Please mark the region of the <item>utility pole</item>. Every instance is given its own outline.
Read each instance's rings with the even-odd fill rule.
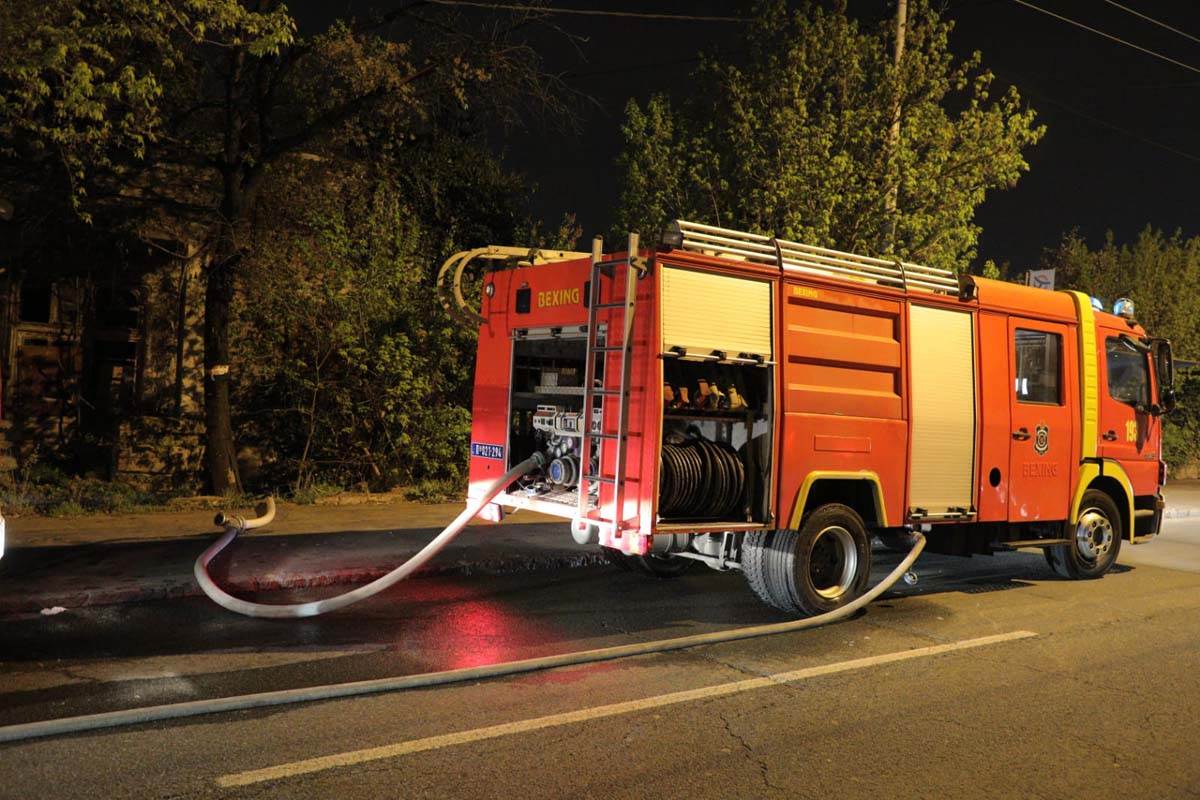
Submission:
[[[886,177],[889,183],[885,200],[886,222],[889,244],[894,250],[896,228],[899,179],[897,172],[897,154],[899,149],[901,128],[901,85],[899,81],[899,73],[904,51],[907,20],[907,0],[897,0],[896,17],[896,31],[894,53],[894,64],[897,80],[894,90],[892,117],[888,140],[888,167]]]

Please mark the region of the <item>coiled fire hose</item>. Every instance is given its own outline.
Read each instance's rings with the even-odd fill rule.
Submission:
[[[266,512],[258,518],[247,520],[240,517],[227,518],[222,514],[217,517],[217,523],[226,526],[226,532],[199,556],[194,566],[194,576],[202,591],[212,600],[228,610],[248,616],[262,618],[301,618],[319,615],[340,609],[377,594],[408,577],[439,553],[493,498],[519,477],[544,465],[545,459],[539,452],[519,463],[491,484],[481,497],[470,503],[443,531],[403,564],[372,582],[342,594],[316,601],[290,604],[261,604],[237,598],[221,589],[208,573],[209,563],[244,531],[265,526],[273,519],[275,511],[273,499],[268,499]]]

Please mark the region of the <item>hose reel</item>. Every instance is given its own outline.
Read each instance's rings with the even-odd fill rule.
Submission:
[[[744,500],[746,481],[745,468],[736,451],[726,443],[716,442],[697,436],[690,436],[681,442],[664,444],[660,453],[660,475],[659,514],[663,517],[712,518],[728,518],[737,515]]]

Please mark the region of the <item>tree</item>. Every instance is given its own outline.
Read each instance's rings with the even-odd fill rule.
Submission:
[[[0,55],[0,128],[5,185],[21,186],[29,196],[38,186],[59,185],[81,215],[142,232],[149,225],[174,231],[180,240],[199,240],[206,261],[204,375],[207,468],[213,490],[224,493],[238,487],[230,401],[231,363],[231,310],[267,175],[290,157],[322,148],[329,137],[363,124],[397,144],[418,136],[441,109],[485,101],[501,105],[515,94],[549,96],[532,49],[516,36],[537,12],[472,32],[434,2],[407,0],[386,14],[362,20],[337,20],[322,34],[301,38],[294,18],[280,0],[95,0],[84,5],[63,0],[12,0],[0,13],[7,34]]]
[[[459,120],[449,120],[448,131],[437,130],[386,155],[363,159],[332,155],[319,161],[295,159],[264,183],[262,201],[281,210],[256,229],[247,255],[244,306],[237,325],[235,356],[244,371],[235,405],[242,441],[277,456],[265,464],[261,480],[302,491],[318,483],[344,485],[365,483],[375,488],[461,478],[469,433],[472,353],[476,331],[449,318],[435,300],[433,281],[439,257],[482,241],[528,241],[529,226],[517,211],[525,197],[521,177],[504,172],[478,140],[459,131]]]
[[[905,51],[898,67],[892,63],[894,24],[889,19],[867,27],[846,16],[844,2],[831,12],[810,1],[793,13],[779,0],[761,4],[742,44],[744,63],[708,55],[694,76],[697,87],[681,103],[657,94],[643,107],[631,100],[623,124],[621,227],[654,234],[676,217],[747,229],[809,243],[871,253],[886,253],[960,271],[974,258],[979,229],[972,218],[989,190],[1012,186],[1028,168],[1023,152],[1045,133],[1013,87],[993,100],[993,75],[982,68],[979,53],[960,61],[948,49],[952,26],[923,0],[910,1]],[[889,152],[889,131],[899,98],[901,132],[897,152]],[[888,201],[891,187],[899,188],[894,221]]]
[[[1184,238],[1179,230],[1170,235],[1147,225],[1130,244],[1118,244],[1112,231],[1108,232],[1101,247],[1093,251],[1077,231],[1066,233],[1057,248],[1044,253],[1042,267],[1056,269],[1056,283],[1079,289],[1103,300],[1109,309],[1117,298],[1126,297],[1134,301],[1138,320],[1155,335],[1171,338],[1175,352],[1182,358],[1200,357],[1200,316],[1195,312],[1200,306],[1200,237]]]
[[[1125,297],[1134,301],[1137,319],[1152,335],[1170,338],[1176,358],[1191,360],[1200,358],[1200,316],[1195,312],[1200,306],[1200,237],[1185,238],[1179,231],[1169,235],[1148,225],[1131,243],[1119,244],[1110,230],[1099,249],[1092,250],[1077,231],[1068,232],[1056,248],[1044,253],[1042,267],[1057,269],[1056,280],[1060,285],[1076,288],[1102,300],[1108,309],[1117,298]],[[1182,402],[1177,410],[1164,419],[1164,454],[1176,467],[1183,466],[1183,474],[1194,474],[1200,462],[1200,410],[1194,400],[1200,395],[1200,374],[1180,374],[1176,380]]]

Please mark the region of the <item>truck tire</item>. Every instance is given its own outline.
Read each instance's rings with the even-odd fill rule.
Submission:
[[[763,603],[778,609],[785,609],[787,600],[784,596],[776,597],[773,591],[774,583],[767,578],[768,553],[772,542],[778,531],[770,530],[751,531],[744,535],[741,550],[741,568],[752,591]]]
[[[1066,571],[1064,560],[1058,554],[1059,546],[1049,546],[1043,548],[1043,552],[1046,562],[1055,573],[1060,577],[1066,579],[1070,577]]]
[[[864,592],[870,575],[871,557],[870,540],[861,517],[852,509],[842,504],[826,504],[806,516],[799,530],[782,530],[749,534],[743,543],[742,566],[752,590],[768,605],[791,614],[814,615],[829,612],[850,602]]]
[[[1123,533],[1120,514],[1114,502],[1106,493],[1096,490],[1089,490],[1084,493],[1080,507],[1079,522],[1072,528],[1068,527],[1068,537],[1074,541],[1070,544],[1052,546],[1045,548],[1045,557],[1050,566],[1062,577],[1075,580],[1099,578],[1109,570],[1118,557]]]

